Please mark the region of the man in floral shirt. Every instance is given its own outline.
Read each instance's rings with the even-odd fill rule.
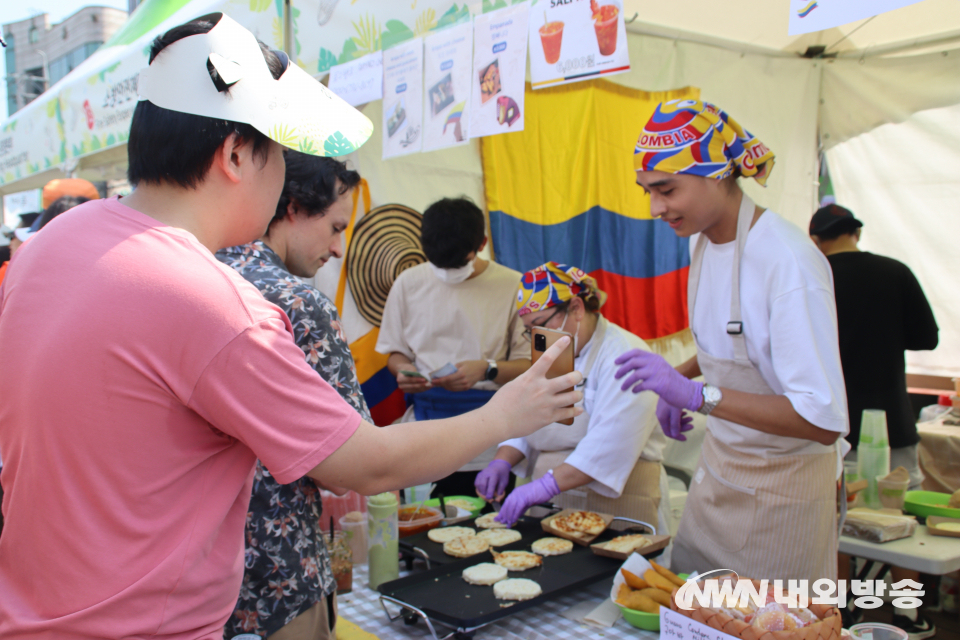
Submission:
[[[352,191],[361,177],[338,160],[287,151],[285,186],[267,233],[256,242],[217,251],[217,259],[233,268],[287,314],[308,363],[369,422],[370,414],[362,395],[353,360],[335,305],[321,292],[299,278],[311,278],[331,256],[343,257],[342,234],[352,213]],[[288,638],[333,638],[336,587],[327,550],[322,537],[320,491],[312,479],[305,477],[288,485],[280,485],[258,461],[246,527],[245,572],[237,607],[225,629],[225,639],[249,632],[273,640]]]

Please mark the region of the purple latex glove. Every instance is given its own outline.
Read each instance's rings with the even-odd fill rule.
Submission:
[[[489,501],[493,501],[501,497],[505,492],[509,479],[510,472],[512,467],[507,461],[499,459],[494,459],[477,476],[475,480],[475,487],[478,493]]]
[[[697,411],[703,404],[702,383],[689,380],[674,369],[662,356],[639,349],[635,349],[622,355],[614,362],[618,365],[622,365],[615,375],[617,380],[632,372],[621,388],[623,392],[632,387],[633,392],[653,391],[663,400],[674,407],[691,411]]]
[[[548,501],[561,492],[552,473],[548,473],[539,479],[514,489],[507,498],[495,520],[502,523],[512,526],[526,510],[532,506]]]
[[[686,441],[686,436],[682,434],[694,428],[692,424],[693,418],[685,413],[686,412],[671,405],[660,398],[656,408],[656,414],[662,430],[667,437],[680,441]]]

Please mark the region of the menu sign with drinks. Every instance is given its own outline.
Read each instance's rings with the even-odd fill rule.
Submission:
[[[621,0],[535,0],[530,9],[529,32],[530,64],[532,87],[536,89],[625,72],[631,69]]]
[[[470,120],[469,133],[471,138],[523,130],[523,120],[529,5],[524,3],[476,16],[474,23],[474,40],[472,86],[469,114]]]

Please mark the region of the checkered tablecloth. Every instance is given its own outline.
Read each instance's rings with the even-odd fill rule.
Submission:
[[[564,596],[520,612],[476,631],[475,638],[479,640],[535,640],[600,639],[607,640],[625,638],[647,640],[659,640],[659,633],[643,631],[632,627],[621,618],[611,628],[601,628],[565,618],[562,613],[586,600],[598,606],[609,596],[610,581],[603,581],[578,594]],[[431,637],[426,624],[421,619],[416,625],[408,626],[400,619],[390,622],[380,603],[379,594],[368,588],[366,565],[355,565],[353,579],[353,592],[337,597],[340,616],[381,639],[402,638],[422,639]],[[449,629],[435,623],[436,634],[441,637],[449,633]],[[397,614],[397,608],[388,604],[392,614]]]

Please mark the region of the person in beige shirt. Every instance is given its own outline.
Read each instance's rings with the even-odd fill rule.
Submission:
[[[530,367],[530,344],[523,337],[523,326],[514,310],[520,273],[477,256],[486,244],[484,216],[481,210],[466,198],[440,200],[426,209],[423,216],[421,236],[424,251],[429,261],[403,272],[391,288],[385,307],[376,350],[389,355],[388,366],[407,398],[408,408],[400,422],[450,417],[462,414],[485,404],[500,386],[516,378]],[[456,473],[438,482],[437,492],[446,495],[474,495],[474,477],[495,455],[494,447],[475,458]]]

